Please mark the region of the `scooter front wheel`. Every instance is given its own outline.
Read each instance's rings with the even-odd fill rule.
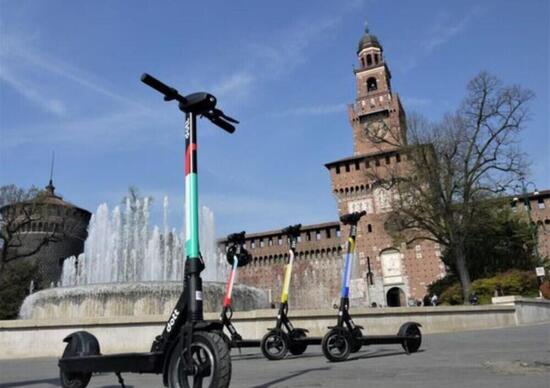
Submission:
[[[231,376],[231,363],[229,350],[222,336],[218,332],[197,331],[193,335],[191,347],[191,354],[194,370],[193,374],[187,375],[182,363],[182,356],[178,351],[180,344],[177,344],[171,355],[168,368],[168,384],[169,388],[189,388],[193,387],[214,388],[225,388],[229,387]]]
[[[289,349],[288,340],[287,335],[283,331],[279,330],[271,330],[262,338],[261,345],[261,349],[263,354],[267,359],[272,360],[279,360],[283,359],[286,355]]]
[[[338,362],[347,360],[350,354],[352,345],[350,336],[345,329],[332,329],[324,336],[321,344],[323,353],[328,360],[334,362]]]
[[[356,327],[352,332],[352,338],[351,353],[355,353],[359,351],[362,347],[361,338],[363,335],[361,329],[360,329]]]

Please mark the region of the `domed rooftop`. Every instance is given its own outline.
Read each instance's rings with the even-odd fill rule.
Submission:
[[[77,209],[86,213],[91,214],[90,212],[62,199],[63,198],[55,193],[55,188],[53,185],[52,180],[50,180],[48,185],[43,190],[39,191],[35,198],[30,199],[19,202],[6,205],[1,208],[0,212],[8,208],[12,207],[16,207],[27,204],[44,205],[52,205],[65,207]]]
[[[359,53],[361,51],[366,48],[372,47],[376,47],[382,49],[382,47],[379,42],[377,37],[369,32],[368,24],[366,22],[365,25],[365,33],[358,43],[358,48],[357,52]]]

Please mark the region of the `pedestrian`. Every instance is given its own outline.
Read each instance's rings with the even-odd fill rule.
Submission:
[[[438,296],[434,293],[431,298],[430,301],[432,306],[437,306],[438,302]]]
[[[474,290],[470,296],[469,301],[471,305],[478,305],[479,301],[479,299],[475,291]]]

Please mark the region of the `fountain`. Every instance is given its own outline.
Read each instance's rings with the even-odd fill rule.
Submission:
[[[123,211],[117,205],[111,212],[106,204],[101,204],[90,220],[89,233],[83,253],[77,257],[71,257],[64,260],[62,274],[59,286],[28,295],[19,311],[22,319],[40,319],[98,317],[133,315],[169,314],[176,303],[182,289],[183,267],[185,254],[183,233],[178,234],[174,228],[168,228],[169,200],[165,197],[163,203],[163,226],[162,233],[158,226],[150,227],[150,199],[146,197],[141,200],[126,198]],[[204,311],[220,311],[224,292],[224,281],[228,268],[223,254],[218,254],[215,238],[214,216],[211,210],[204,206],[200,210],[200,245],[206,268],[203,273],[204,285]],[[268,307],[266,292],[255,288],[239,285],[234,288],[235,310],[248,310]]]

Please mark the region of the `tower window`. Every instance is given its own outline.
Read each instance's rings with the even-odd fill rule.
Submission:
[[[369,92],[378,90],[377,89],[377,83],[376,78],[372,77],[371,77],[367,79],[367,91]]]
[[[375,64],[378,64],[379,60],[379,55],[377,54],[374,55]]]
[[[367,66],[373,65],[372,64],[372,58],[370,54],[368,54],[367,57]]]
[[[348,164],[346,164],[345,167],[346,172],[350,172],[350,165]]]
[[[389,165],[390,163],[390,157],[388,156],[386,156],[385,159],[386,164]]]
[[[359,161],[356,161],[355,164],[355,170],[358,170],[356,171],[360,170],[360,165]]]
[[[340,174],[340,166],[336,166],[336,174]]]
[[[360,66],[365,67],[365,61],[364,57],[362,57],[360,58],[361,64],[362,65]]]
[[[371,233],[372,231],[372,225],[370,224],[368,224],[367,227],[368,232]]]
[[[401,162],[401,158],[400,154],[396,154],[396,161],[397,163]]]

